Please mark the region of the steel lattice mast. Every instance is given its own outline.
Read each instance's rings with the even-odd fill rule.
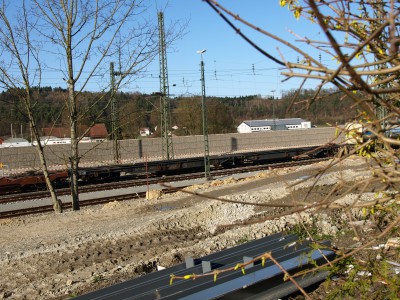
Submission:
[[[170,123],[171,118],[170,115],[170,103],[169,96],[168,75],[167,64],[166,47],[164,25],[164,17],[162,12],[158,12],[159,36],[159,52],[160,74],[160,93],[161,91],[160,100],[161,126],[162,150],[163,159],[173,159],[173,145],[172,138],[169,133]]]

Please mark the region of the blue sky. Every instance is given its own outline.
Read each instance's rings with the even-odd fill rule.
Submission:
[[[189,19],[188,32],[181,40],[176,42],[172,48],[168,49],[168,62],[170,93],[174,95],[191,94],[197,95],[201,93],[200,71],[200,56],[195,50],[208,49],[203,57],[205,65],[206,95],[231,96],[250,95],[259,94],[266,96],[274,94],[278,95],[283,91],[298,88],[299,80],[292,79],[282,84],[281,67],[265,57],[245,41],[215,13],[207,3],[200,0],[169,0],[167,5],[165,1],[157,1],[157,5],[161,6],[166,5],[165,14],[165,24],[175,19]],[[234,1],[220,1],[218,2],[252,23],[289,41],[293,41],[297,38],[288,32],[289,28],[301,36],[306,36],[311,39],[320,39],[321,35],[318,28],[310,25],[306,20],[298,21],[293,17],[292,13],[285,8],[280,7],[278,0],[238,0]],[[277,47],[284,56],[295,61],[298,55],[293,51],[236,21],[232,22],[262,48],[280,59]],[[158,74],[158,59],[148,68],[149,74],[155,75],[154,82],[149,78],[136,82],[131,88],[146,92],[159,89]],[[311,81],[305,87],[314,88],[317,83]]]
[[[200,67],[200,55],[195,52],[202,49],[208,50],[203,56],[205,66],[206,92],[207,96],[226,96],[230,97],[246,95],[279,96],[281,92],[298,88],[301,80],[293,79],[285,82],[281,82],[283,78],[280,74],[282,70],[280,66],[260,53],[245,41],[215,13],[207,3],[201,0],[144,0],[150,6],[147,12],[157,23],[157,9],[164,8],[165,27],[177,20],[188,21],[187,34],[168,48],[167,52],[170,92],[173,96],[201,94]],[[222,0],[218,2],[250,22],[290,42],[294,42],[298,38],[289,33],[290,29],[300,36],[306,36],[310,39],[319,40],[324,38],[316,24],[312,25],[306,20],[296,20],[287,8],[282,8],[279,4],[279,0]],[[280,59],[282,54],[287,60],[296,62],[297,58],[302,59],[292,50],[230,18],[229,19],[244,33],[263,49]],[[123,87],[123,91],[130,92],[151,93],[160,91],[159,80],[159,62],[157,57],[148,67],[143,78],[135,80]],[[56,70],[60,68],[59,59],[52,59],[46,51],[45,56],[47,66],[53,66],[53,70],[48,70],[44,73],[42,86],[65,87],[62,74]],[[86,90],[97,91],[99,87],[109,83],[108,64],[101,77],[93,78]],[[307,48],[304,43],[299,45],[304,50],[318,58],[320,52]],[[331,59],[322,55],[322,62],[326,64],[334,64]],[[311,81],[306,84],[304,88],[313,88],[319,83]]]

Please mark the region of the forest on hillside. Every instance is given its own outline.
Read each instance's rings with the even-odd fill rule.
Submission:
[[[252,95],[240,97],[206,97],[208,125],[209,134],[228,133],[236,132],[236,127],[244,120],[299,117],[311,121],[313,125],[321,126],[342,124],[354,118],[358,113],[350,100],[340,92],[334,89],[322,91],[314,100],[315,90],[303,90],[297,96],[296,91],[288,91],[283,93],[281,98],[265,98],[258,95]],[[160,124],[160,96],[137,93],[120,92],[116,95],[121,138],[139,138],[139,129],[145,127],[150,129],[154,136],[159,136]],[[31,92],[37,94],[37,101],[33,106],[38,128],[55,127],[61,127],[68,128],[69,116],[66,103],[68,94],[65,89],[59,88],[44,87],[35,89]],[[29,140],[30,136],[27,117],[24,113],[23,103],[19,101],[18,94],[14,89],[0,93],[0,137],[4,139],[10,137],[23,137]],[[171,126],[177,128],[172,132],[176,135],[189,135],[202,134],[201,96],[170,98],[171,120]],[[80,125],[87,126],[93,123],[105,123],[109,132],[111,132],[111,108],[108,93],[102,93],[84,92],[79,95],[78,112],[83,116],[79,121]]]

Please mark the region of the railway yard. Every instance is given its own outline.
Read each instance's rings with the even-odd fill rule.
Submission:
[[[0,134],[0,300],[329,300],[346,299],[400,300],[400,1],[275,1],[275,7],[266,1],[116,1],[36,1],[4,1],[0,11],[1,77]]]
[[[54,168],[54,179],[58,186],[58,197],[63,203],[64,213],[54,214],[47,192],[34,190],[42,188],[41,177],[29,171],[2,179],[3,194],[0,198],[0,268],[2,272],[0,279],[0,295],[4,299],[66,299],[86,294],[157,270],[184,262],[187,257],[201,257],[276,233],[295,234],[308,227],[315,235],[329,237],[334,247],[351,249],[359,245],[364,234],[375,234],[376,228],[367,224],[357,229],[357,236],[349,234],[357,225],[348,225],[360,218],[360,208],[345,212],[313,208],[312,204],[323,201],[327,197],[337,205],[346,205],[357,197],[357,192],[349,193],[347,187],[371,177],[370,166],[364,159],[354,156],[342,161],[337,158],[338,151],[345,150],[332,142],[332,129],[304,131],[300,136],[289,132],[281,135],[278,143],[276,134],[250,135],[233,136],[225,135],[215,137],[215,144],[236,150],[210,155],[211,179],[204,180],[204,158],[198,155],[199,148],[193,148],[191,156],[184,156],[168,161],[139,158],[130,163],[104,164],[99,161],[99,167],[88,161],[80,170],[80,211],[71,211],[67,171]],[[326,292],[338,283],[332,281],[329,286],[321,286],[311,293],[312,299],[323,299]],[[358,201],[370,201],[375,197],[371,186],[364,190]],[[33,160],[19,160],[17,164],[6,151],[3,157],[11,159],[10,164],[28,166]],[[342,188],[331,191],[340,181]],[[233,200],[230,204],[220,199]],[[147,147],[154,148],[152,141]]]
[[[65,299],[90,292],[155,270],[159,266],[168,267],[183,261],[187,256],[198,257],[277,232],[291,230],[299,220],[306,224],[317,224],[324,234],[332,236],[334,244],[346,243],[350,246],[358,242],[342,234],[346,222],[337,222],[335,216],[323,212],[316,214],[311,210],[245,226],[224,226],[282,213],[283,208],[266,208],[221,202],[181,192],[164,194],[157,193],[150,199],[134,199],[84,207],[78,212],[67,211],[61,214],[47,213],[0,219],[0,238],[2,246],[0,254],[0,266],[2,273],[0,280],[0,296],[11,299]],[[247,173],[235,177],[224,175],[211,181],[194,184],[184,189],[209,196],[258,203],[288,203],[294,200],[318,201],[328,193],[330,188],[339,179],[350,182],[370,175],[362,158],[349,159],[326,172],[319,180],[313,193],[307,193],[314,180],[302,181],[325,167],[330,161],[324,161],[304,166],[294,166]],[[322,290],[312,296],[321,300]],[[341,198],[339,193],[336,197],[339,201],[346,200]],[[301,183],[291,187],[296,181]],[[373,197],[366,192],[365,197]]]

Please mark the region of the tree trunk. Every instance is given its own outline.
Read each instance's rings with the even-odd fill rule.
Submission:
[[[58,213],[63,213],[62,201],[58,199],[54,188],[50,178],[47,163],[44,155],[44,151],[43,147],[40,142],[40,136],[37,130],[36,123],[33,117],[33,114],[30,106],[26,104],[26,107],[29,119],[30,128],[32,132],[37,143],[36,147],[39,157],[42,172],[45,179],[46,185],[50,193],[53,205],[54,211]],[[28,92],[27,96],[29,97],[29,90]],[[30,97],[28,99],[29,101],[30,104]]]
[[[61,200],[58,199],[54,188],[52,183],[50,179],[49,173],[45,159],[43,151],[43,147],[40,151],[38,148],[40,147],[37,147],[43,173],[47,187],[50,193],[53,205],[54,211],[58,213],[62,213],[63,209]]]
[[[78,181],[79,152],[78,146],[77,123],[77,111],[75,95],[75,87],[72,79],[70,79],[69,86],[69,98],[70,118],[71,150],[70,164],[71,168],[70,173],[71,187],[72,206],[73,210],[80,210],[79,202]]]

